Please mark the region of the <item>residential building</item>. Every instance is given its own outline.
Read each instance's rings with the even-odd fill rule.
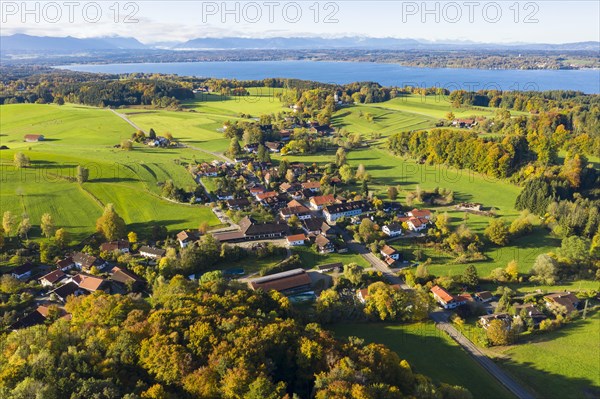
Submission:
[[[564,314],[568,314],[576,311],[580,301],[573,293],[569,292],[562,292],[558,293],[555,293],[544,296],[545,303],[548,309],[554,312]]]
[[[467,303],[467,298],[459,296],[454,296],[450,294],[443,288],[436,285],[432,287],[430,291],[431,291],[435,299],[440,305],[446,309],[452,309],[458,307]]]
[[[475,299],[480,302],[485,303],[492,301],[494,298],[493,294],[491,292],[487,291],[483,291],[481,292],[475,293]]]
[[[370,211],[370,207],[367,201],[362,200],[360,201],[356,201],[330,205],[323,208],[323,213],[329,223],[334,222],[342,217],[346,217],[346,218],[360,215],[369,211]]]
[[[28,134],[24,136],[24,141],[27,142],[35,142],[44,141],[44,135],[38,134]]]
[[[304,245],[307,239],[306,235],[304,234],[297,234],[295,235],[288,236],[287,235],[286,240],[289,246],[300,246]]]
[[[116,241],[112,241],[101,244],[100,249],[101,251],[105,252],[109,252],[118,251],[122,253],[128,253],[130,249],[130,243],[126,240],[118,240]]]
[[[364,304],[368,299],[369,297],[368,288],[358,289],[356,295],[360,302]],[[396,291],[400,291],[401,290],[401,286],[399,284],[395,284],[390,286],[392,288]]]
[[[164,249],[148,246],[143,246],[139,249],[139,253],[142,257],[150,259],[158,259],[164,256],[166,252]]]
[[[20,266],[18,266],[12,269],[11,274],[14,278],[24,281],[30,278],[32,274],[34,267],[30,262],[28,262]]]
[[[402,228],[400,224],[395,222],[383,226],[382,229],[383,233],[390,237],[394,237],[402,235]]]
[[[43,276],[39,279],[41,285],[44,286],[52,286],[57,283],[64,279],[66,275],[61,269],[57,269]]]
[[[509,314],[505,313],[498,314],[493,314],[481,316],[479,320],[480,325],[485,329],[487,329],[493,320],[500,320],[503,324],[507,330],[510,330],[512,325],[512,318]]]
[[[328,194],[330,195],[317,196],[310,198],[309,202],[310,204],[311,209],[316,210],[322,210],[325,206],[333,204],[336,202],[335,197],[334,195]]]
[[[200,233],[195,231],[189,231],[183,230],[177,234],[177,238],[181,248],[185,248],[186,247],[191,243],[193,243],[197,241],[200,237]]]
[[[317,247],[319,253],[330,253],[335,252],[335,244],[329,239],[325,236],[321,234],[320,234],[315,237],[315,243]]]

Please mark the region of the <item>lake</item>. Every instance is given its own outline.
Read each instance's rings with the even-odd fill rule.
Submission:
[[[469,91],[484,89],[515,90],[519,91],[574,90],[590,93],[600,93],[600,70],[496,70],[408,67],[394,64],[359,62],[292,61],[231,61],[225,62],[134,63],[120,64],[76,64],[57,67],[84,72],[115,73],[131,73],[135,72],[173,74],[184,76],[208,77],[245,80],[258,80],[266,78],[292,78],[338,84],[342,84],[360,81],[375,81],[385,86],[396,86],[443,87],[451,90],[462,89]]]

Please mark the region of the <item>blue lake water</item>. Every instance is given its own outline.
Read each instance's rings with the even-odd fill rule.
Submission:
[[[473,91],[485,89],[516,90],[520,91],[535,90],[575,90],[587,93],[600,93],[600,70],[496,70],[408,67],[395,64],[356,62],[292,61],[236,61],[234,62],[198,62],[152,63],[104,64],[100,65],[84,64],[69,65],[58,67],[78,71],[108,73],[131,73],[136,72],[174,74],[186,76],[208,77],[247,80],[270,78],[294,78],[329,83],[342,84],[360,81],[375,81],[385,86],[395,86],[444,87],[451,90],[462,89]]]

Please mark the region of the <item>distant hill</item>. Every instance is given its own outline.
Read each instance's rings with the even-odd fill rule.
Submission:
[[[505,49],[518,50],[561,51],[600,51],[600,43],[595,41],[559,44],[529,44],[525,43],[505,44],[481,43],[466,41],[442,42],[422,41],[414,39],[384,38],[372,38],[356,36],[335,38],[305,37],[245,38],[236,37],[214,38],[197,38],[182,43],[164,42],[145,45],[134,38],[120,37],[104,37],[83,39],[71,37],[44,37],[21,34],[17,34],[10,36],[0,36],[0,48],[2,52],[24,52],[39,51],[50,52],[59,51],[63,53],[74,52],[113,50],[147,50],[159,48],[163,49],[182,50],[224,49],[228,50],[245,49],[255,49],[260,50],[270,49],[291,50],[295,49],[312,50],[340,49],[385,50],[467,50],[471,49],[486,50],[501,50]]]
[[[115,37],[95,38],[89,38],[83,39],[71,37],[46,37],[34,36],[23,34],[17,34],[9,36],[0,36],[0,48],[3,52],[10,51],[51,51],[72,52],[96,50],[140,49],[148,48],[134,38]]]

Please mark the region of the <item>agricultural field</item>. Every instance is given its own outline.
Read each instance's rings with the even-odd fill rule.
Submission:
[[[530,386],[538,393],[539,397],[582,398],[591,398],[600,396],[600,341],[598,337],[600,330],[600,313],[597,312],[585,320],[578,319],[562,327],[558,330],[540,335],[532,335],[526,338],[517,345],[492,349],[501,356],[500,364],[518,379]]]
[[[105,204],[112,201],[131,229],[143,235],[152,227],[149,222],[165,225],[171,232],[184,228],[195,228],[205,221],[212,225],[218,225],[219,221],[207,207],[172,203],[161,198],[158,184],[172,178],[177,186],[187,188],[194,187],[195,183],[190,175],[176,161],[186,162],[195,159],[213,159],[205,153],[186,148],[178,149],[165,149],[151,148],[136,144],[133,151],[127,152],[112,147],[135,132],[132,127],[109,110],[67,105],[61,107],[54,105],[20,104],[1,106],[0,143],[10,148],[0,152],[0,161],[2,165],[0,207],[2,211],[10,210],[18,217],[25,213],[29,215],[33,225],[32,236],[39,236],[37,229],[42,213],[49,212],[54,216],[56,225],[64,228],[72,234],[73,240],[81,240],[94,232],[95,221],[100,215]],[[22,152],[31,159],[31,167],[17,171],[12,165],[14,152]],[[90,169],[90,180],[81,185],[72,181],[78,164]],[[26,134],[44,134],[47,140],[36,143],[25,143],[22,138]]]
[[[401,359],[407,360],[415,372],[421,373],[431,376],[436,376],[436,380],[455,385],[460,385],[470,390],[474,398],[492,398],[497,399],[512,398],[511,394],[507,391],[482,368],[462,349],[448,336],[436,329],[434,323],[399,324],[395,325],[389,324],[367,323],[369,324],[340,324],[328,327],[340,337],[356,336],[368,342],[383,344],[398,354]]]

